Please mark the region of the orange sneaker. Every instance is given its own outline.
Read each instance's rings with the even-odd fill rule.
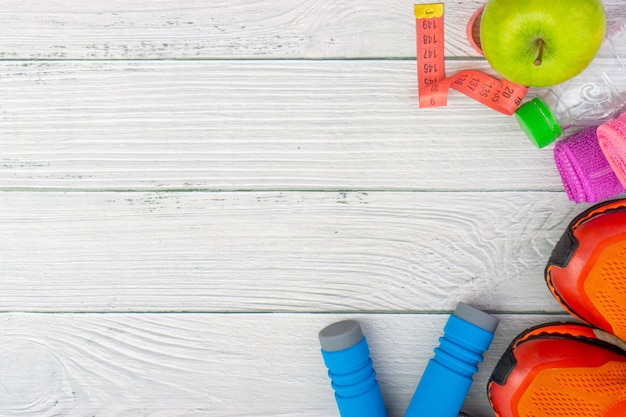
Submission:
[[[626,352],[615,345],[603,340],[605,336],[609,340],[615,337],[581,323],[552,323],[526,330],[515,339],[499,361],[488,383],[488,398],[497,417],[626,417]]]
[[[626,199],[603,202],[583,212],[572,221],[556,246],[548,262],[545,272],[546,281],[550,290],[554,296],[568,312],[583,321],[626,340]]]

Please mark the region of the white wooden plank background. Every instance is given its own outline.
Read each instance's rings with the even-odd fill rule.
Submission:
[[[4,0],[0,14],[0,416],[338,416],[316,337],[321,327],[347,317],[362,321],[391,417],[402,416],[449,313],[462,300],[496,313],[503,321],[464,407],[476,417],[490,416],[484,385],[500,354],[517,333],[530,325],[568,318],[547,291],[542,274],[547,257],[570,219],[588,206],[568,202],[552,160],[551,149],[537,150],[527,141],[512,118],[500,115],[452,92],[448,108],[418,109],[416,89],[413,2],[322,0],[158,1]],[[446,49],[448,73],[467,68],[490,70],[464,40],[465,23],[483,1],[446,1]],[[626,15],[624,0],[604,1],[611,21]]]
[[[0,200],[0,250],[10,262],[0,263],[0,304],[6,311],[182,311],[246,312],[261,311],[338,312],[344,311],[409,312],[453,310],[458,300],[475,301],[494,311],[561,312],[544,284],[543,269],[551,251],[576,209],[562,194],[547,192],[509,193],[439,193],[229,192],[213,193],[165,192],[161,193],[111,192],[4,192]]]
[[[561,191],[562,187],[550,152],[537,152],[511,118],[494,112],[456,93],[446,108],[422,110],[418,109],[414,61],[231,61],[81,62],[8,62],[2,67],[5,72],[0,133],[6,140],[0,147],[0,184],[11,189],[51,188],[55,189],[134,190],[138,189],[215,190],[543,190]],[[450,68],[486,68],[484,62],[471,61],[451,64]]]
[[[48,0],[36,6],[31,1],[7,0],[3,13],[3,33],[13,35],[5,43],[8,47],[0,56],[13,59],[110,59],[201,58],[205,59],[228,58],[304,58],[369,57],[382,58],[414,57],[414,21],[411,17],[413,2],[393,0],[353,2],[345,0],[330,1],[324,0],[305,1],[301,0],[214,2],[195,0],[178,3],[149,0],[96,2],[59,0]],[[446,53],[453,56],[477,55],[463,39],[466,27],[452,24],[447,26],[446,35],[451,41],[446,47]],[[475,1],[455,2],[447,11],[447,17],[452,23],[463,20],[484,3]]]

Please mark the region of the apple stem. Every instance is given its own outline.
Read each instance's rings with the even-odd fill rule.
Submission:
[[[535,59],[534,64],[536,66],[540,66],[542,63],[542,59],[544,46],[544,42],[543,39],[538,39],[537,41],[539,48],[539,53],[537,58]]]

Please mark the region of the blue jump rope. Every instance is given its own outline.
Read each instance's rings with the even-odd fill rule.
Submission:
[[[483,360],[483,353],[489,348],[498,324],[498,319],[465,303],[459,303],[453,314],[449,318],[444,328],[444,334],[439,340],[440,344],[434,351],[435,355],[428,363],[406,412],[404,417],[470,417],[460,411],[461,407],[473,381],[472,377],[478,370],[478,363]],[[319,336],[323,360],[327,368],[341,417],[387,417],[379,384],[377,380],[366,339],[358,322],[354,320],[345,320],[330,325],[320,331]]]

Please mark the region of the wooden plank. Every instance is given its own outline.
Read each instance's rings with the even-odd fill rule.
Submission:
[[[415,27],[412,1],[368,0],[358,2],[343,0],[328,2],[317,0],[206,1],[196,0],[175,4],[161,0],[92,2],[67,0],[44,0],[36,3],[8,0],[3,3],[2,18],[4,31],[12,35],[0,38],[0,59],[164,59],[173,58],[196,59],[219,58],[312,58],[415,57]],[[477,56],[464,38],[465,26],[470,16],[484,3],[480,1],[447,2],[446,54],[453,56]]]
[[[342,58],[415,57],[415,26],[413,14],[413,1],[379,0],[347,1],[298,0],[216,1],[191,0],[176,4],[160,0],[125,1],[115,0],[104,2],[65,0],[47,0],[31,2],[4,0],[1,13],[4,35],[0,40],[0,59],[164,59],[173,58],[196,59],[221,58]],[[446,1],[446,55],[453,57],[477,56],[465,38],[465,27],[470,17],[485,1]],[[626,14],[620,0],[604,1],[611,20]]]
[[[562,311],[546,287],[542,273],[550,253],[571,219],[584,209],[569,202],[563,194],[541,192],[503,193],[364,193],[354,192],[146,193],[138,192],[118,193],[0,192],[0,251],[5,261],[0,264],[0,304],[2,311],[92,312],[151,311],[267,312],[274,311],[321,312],[364,311],[419,312],[452,308],[459,298],[484,302],[489,309],[524,312],[557,312]]]
[[[359,320],[366,335],[390,417],[399,417],[403,415],[425,365],[432,355],[448,314],[418,315],[344,315],[274,314],[256,315],[190,314],[107,314],[103,315],[43,314],[0,314],[0,323],[2,327],[0,364],[3,370],[3,382],[0,388],[3,412],[9,415],[53,415],[76,416],[92,415],[193,416],[288,416],[325,417],[338,415],[332,391],[319,350],[317,334],[325,325],[347,318]],[[497,315],[501,321],[491,348],[486,354],[463,409],[475,416],[490,415],[485,389],[486,382],[498,359],[510,341],[522,330],[532,325],[568,318],[564,316]]]
[[[564,190],[549,149],[537,150],[522,133],[513,117],[504,116],[452,91],[448,108],[418,109],[415,64],[409,61],[328,61],[168,62],[5,62],[0,65],[4,73],[2,112],[0,119],[0,189],[147,190],[469,190],[481,191],[516,190]],[[483,61],[451,62],[451,73],[464,68],[487,69]]]

